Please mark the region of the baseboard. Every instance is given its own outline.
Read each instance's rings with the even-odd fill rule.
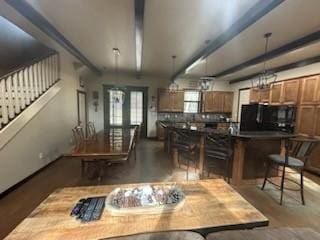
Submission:
[[[10,193],[17,189],[17,188],[21,186],[29,180],[45,169],[47,168],[54,163],[63,157],[63,155],[61,155],[46,165],[42,167],[27,177],[15,184],[6,190],[4,192],[0,193],[0,199],[4,198],[6,196]]]

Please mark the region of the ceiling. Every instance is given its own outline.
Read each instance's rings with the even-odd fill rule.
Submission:
[[[143,38],[142,67],[142,75],[152,75],[168,77],[172,77],[172,55],[177,55],[175,69],[177,70],[197,53],[206,46],[206,40],[214,40],[223,33],[252,7],[261,0],[145,0]],[[121,71],[132,73],[136,72],[135,25],[134,0],[54,0],[25,0],[44,17],[87,58],[97,67],[102,70],[111,71],[114,67],[113,47],[118,47],[121,52],[119,67]],[[298,1],[286,0],[259,20],[243,31],[207,57],[208,62],[207,75],[213,75],[264,53],[264,33],[273,32],[270,42],[270,49],[275,49],[294,40],[316,31],[320,30],[320,19],[318,11],[320,4],[319,0]],[[276,67],[320,54],[320,43],[314,43],[292,53],[285,54],[271,60],[267,66]],[[257,72],[263,67],[259,64],[219,78],[226,81]],[[194,67],[182,77],[197,77],[205,74],[204,62]]]
[[[46,47],[38,41],[4,18],[0,16],[0,27],[1,31],[0,38],[0,77],[10,72],[15,69],[32,61],[43,56],[50,54],[52,50]]]

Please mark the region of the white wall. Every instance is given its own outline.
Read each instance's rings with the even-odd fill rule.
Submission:
[[[315,74],[319,74],[320,72],[320,63],[317,63],[309,65],[306,66],[293,69],[277,73],[277,81],[279,81],[293,78],[297,78],[303,76]],[[234,91],[234,96],[233,113],[233,117],[232,115],[233,120],[236,120],[237,118],[238,95],[239,91],[238,90],[242,88],[246,88],[251,87],[251,83],[248,79],[248,81],[245,81],[230,85],[232,91]]]
[[[33,173],[53,160],[70,148],[71,132],[72,127],[77,124],[76,91],[78,84],[78,76],[74,71],[70,60],[65,56],[60,56],[61,62],[61,84],[62,88],[60,92],[29,122],[25,126],[11,141],[0,150],[0,192],[2,192]],[[43,153],[43,158],[39,159],[39,153]]]
[[[103,91],[103,85],[111,85],[116,84],[116,78],[114,74],[110,73],[108,74],[106,73],[99,77],[91,74],[88,74],[83,77],[86,83],[88,107],[88,120],[94,122],[97,130],[102,130],[104,127],[104,114]],[[147,133],[148,137],[152,137],[156,136],[156,127],[155,123],[157,119],[157,113],[150,110],[151,99],[153,95],[157,100],[157,88],[164,88],[168,86],[170,80],[163,78],[143,77],[140,79],[136,79],[134,76],[126,74],[120,74],[119,77],[119,81],[121,85],[126,86],[137,86],[148,87],[148,112]],[[99,105],[96,113],[93,105],[92,92],[97,90],[99,93]]]

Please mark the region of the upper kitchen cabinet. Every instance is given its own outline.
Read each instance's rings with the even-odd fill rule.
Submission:
[[[302,104],[315,104],[319,103],[320,94],[319,92],[320,90],[319,75],[315,75],[317,76],[312,76],[304,78],[302,81],[301,95],[300,102]]]
[[[281,103],[287,105],[294,105],[298,103],[300,79],[296,79],[292,80],[284,81],[283,84],[282,90]]]
[[[170,98],[171,108],[171,112],[183,112],[184,110],[184,91],[173,91],[175,92],[170,92]]]
[[[250,91],[250,103],[265,103],[269,102],[269,89],[263,89],[255,88],[251,88]]]
[[[183,112],[184,102],[184,92],[182,91],[170,91],[166,89],[159,89],[158,92],[158,111],[161,112]]]
[[[314,136],[320,137],[320,106],[317,106],[315,109],[315,118],[314,122],[315,120],[314,125]]]
[[[296,131],[297,134],[305,135],[309,136],[313,136],[314,134],[314,127],[316,115],[316,107],[311,105],[301,105],[298,109],[298,115]]]
[[[260,89],[256,88],[252,88],[250,89],[250,93],[249,100],[250,98],[250,103],[259,103],[260,101]]]
[[[270,88],[269,99],[269,103],[272,105],[280,105],[281,103],[282,88],[283,84],[282,82],[279,82],[271,84]]]
[[[212,91],[211,91],[207,91],[203,93],[203,106],[202,111],[205,112],[221,112],[230,113],[232,112],[233,102],[233,92]]]

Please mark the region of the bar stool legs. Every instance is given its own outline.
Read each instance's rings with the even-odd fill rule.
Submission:
[[[283,167],[281,181],[280,192],[281,190],[280,205],[282,205],[283,199],[284,186],[285,174],[285,164]]]
[[[301,200],[303,205],[305,205],[304,194],[304,186],[303,177],[304,177],[303,173],[303,169],[301,169],[300,176],[300,186],[301,184],[300,188]]]

